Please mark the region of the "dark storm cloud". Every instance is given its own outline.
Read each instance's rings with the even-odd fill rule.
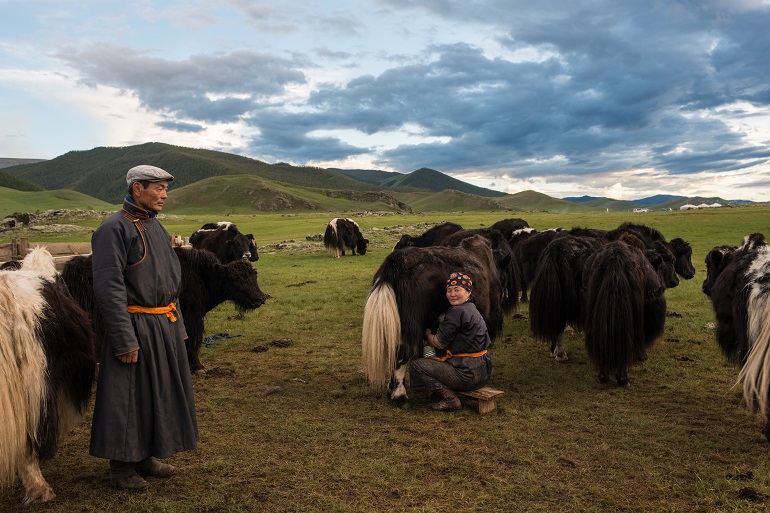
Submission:
[[[300,114],[288,115],[284,112],[274,108],[268,108],[259,111],[251,122],[260,128],[261,135],[254,138],[250,145],[252,152],[265,158],[301,164],[313,159],[320,155],[327,159],[343,159],[350,156],[368,153],[369,148],[359,148],[332,137],[312,137],[307,133],[315,129],[324,128],[323,115],[315,114]]]
[[[657,165],[674,173],[738,169],[764,161],[765,153],[718,119],[692,113],[702,109],[728,108],[740,100],[764,107],[768,105],[770,90],[761,78],[770,72],[766,51],[770,44],[768,7],[746,10],[726,1],[685,4],[637,2],[464,2],[395,0],[383,3],[399,9],[412,8],[457,21],[488,23],[500,29],[499,43],[513,50],[534,49],[551,58],[525,66],[485,59],[468,49],[464,60],[456,48],[443,48],[437,64],[426,66],[424,76],[446,108],[430,112],[415,94],[402,110],[419,113],[409,121],[421,123],[431,135],[439,135],[436,126],[454,127],[450,142],[399,147],[384,154],[382,162],[407,169],[420,165],[440,168],[482,168],[500,163],[517,169],[511,173],[519,177],[541,173],[539,166],[530,166],[525,160],[560,158],[572,173]],[[393,91],[380,79],[381,90],[358,103],[372,105]],[[497,75],[497,87],[484,91],[485,77],[491,68]],[[402,84],[401,90],[409,90],[413,84]],[[429,121],[418,119],[430,115]]]
[[[81,50],[62,50],[56,55],[81,73],[81,82],[91,86],[100,85],[114,87],[136,96],[145,108],[184,119],[205,122],[222,122],[233,121],[252,110],[256,103],[274,95],[283,93],[287,85],[305,83],[305,77],[293,62],[251,50],[243,50],[222,54],[194,55],[184,60],[175,61],[154,57],[146,53],[107,44],[89,46]]]
[[[184,132],[195,133],[204,131],[206,129],[203,125],[197,124],[187,123],[172,121],[163,121],[155,123],[156,126],[167,129],[180,132]]]
[[[609,171],[652,167],[672,174],[737,171],[770,159],[764,146],[751,141],[726,120],[752,115],[745,105],[766,108],[770,102],[770,88],[763,79],[770,75],[769,7],[742,8],[747,2],[710,1],[687,3],[635,1],[516,1],[380,0],[388,11],[441,18],[487,32],[503,49],[485,50],[463,42],[425,47],[408,56],[395,44],[390,68],[375,75],[361,75],[343,83],[316,83],[308,96],[283,100],[287,86],[307,83],[303,70],[314,70],[318,64],[299,54],[292,61],[252,50],[192,56],[179,62],[104,44],[58,54],[82,75],[84,83],[116,87],[136,96],[145,107],[181,123],[244,121],[258,130],[249,150],[256,155],[294,162],[335,160],[370,153],[379,164],[406,172],[424,166],[446,171],[506,169],[511,177],[530,178],[551,174],[587,175]],[[410,129],[424,140],[384,150],[357,146],[330,134],[350,129],[372,136]],[[343,37],[367,32],[356,17],[337,12],[303,21],[318,30],[332,27]],[[235,1],[251,19],[301,24],[303,15],[274,17],[280,8]],[[356,60],[355,54],[340,51],[338,46],[315,46],[314,58]]]

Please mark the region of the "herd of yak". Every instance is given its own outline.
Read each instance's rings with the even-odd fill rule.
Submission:
[[[587,355],[603,383],[613,379],[621,386],[628,384],[628,366],[646,359],[648,349],[663,332],[666,315],[665,290],[695,276],[690,245],[682,238],[667,239],[656,229],[636,223],[624,223],[611,231],[585,228],[534,230],[522,219],[504,219],[487,228],[465,229],[451,221],[437,225],[417,237],[403,235],[375,274],[365,308],[362,335],[362,354],[369,383],[387,388],[389,398],[399,407],[409,406],[405,382],[409,360],[421,356],[424,328],[436,329],[441,315],[449,306],[444,294],[445,277],[453,270],[461,270],[474,277],[474,300],[485,319],[492,339],[501,331],[503,319],[522,302],[528,302],[531,335],[550,344],[551,355],[558,360],[568,359],[562,341],[565,330],[570,328],[583,333]],[[770,440],[770,248],[761,233],[746,236],[741,246],[719,246],[707,253],[707,276],[701,289],[712,302],[717,322],[717,341],[725,356],[740,367],[739,379],[747,406],[761,413],[765,421],[764,434]]]
[[[620,386],[628,383],[628,366],[645,359],[648,349],[663,332],[666,315],[665,290],[695,276],[690,245],[679,237],[668,241],[656,228],[626,222],[612,231],[583,228],[534,230],[522,219],[504,219],[487,228],[467,229],[450,222],[439,224],[415,237],[404,234],[376,271],[363,313],[362,356],[369,383],[387,388],[389,397],[398,406],[407,407],[406,376],[409,362],[422,354],[424,328],[436,330],[441,315],[450,307],[445,296],[445,279],[451,271],[462,270],[474,278],[474,299],[493,339],[502,331],[503,321],[522,303],[528,303],[532,336],[547,342],[555,359],[568,359],[561,339],[568,327],[583,333],[588,357],[604,383],[613,378]],[[80,422],[89,403],[96,370],[100,322],[93,298],[90,256],[72,258],[59,274],[45,248],[35,248],[21,261],[0,266],[0,490],[19,476],[25,489],[24,503],[50,500],[56,495],[40,473],[39,461],[54,456],[60,437]],[[738,365],[746,403],[766,419],[764,434],[770,439],[770,248],[761,234],[747,235],[741,246],[719,246],[708,252],[703,292],[711,299],[717,322],[717,342],[728,360]],[[242,235],[232,223],[210,223],[191,236],[194,248],[175,248],[184,275],[179,305],[188,335],[188,359],[192,372],[204,372],[198,353],[203,339],[205,314],[224,301],[232,301],[241,312],[258,308],[270,297],[260,291],[253,263],[258,257],[253,235]],[[369,242],[353,219],[334,218],[327,227],[323,245],[333,256],[365,254]]]

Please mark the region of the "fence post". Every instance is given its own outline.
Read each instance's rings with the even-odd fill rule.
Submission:
[[[19,260],[23,259],[26,255],[28,251],[29,247],[29,242],[28,238],[24,237],[25,238],[11,238],[11,260]]]

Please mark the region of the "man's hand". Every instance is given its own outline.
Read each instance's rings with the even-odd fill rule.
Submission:
[[[133,364],[137,362],[138,358],[139,348],[129,352],[116,355],[116,356],[121,362],[129,364]]]
[[[425,339],[428,343],[430,345],[435,348],[435,337],[432,333],[430,329],[426,329],[425,332]]]

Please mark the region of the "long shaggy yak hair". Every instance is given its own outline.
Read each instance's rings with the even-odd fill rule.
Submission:
[[[58,279],[51,255],[43,248],[33,248],[24,260],[20,270],[0,271],[0,413],[0,487],[11,485],[17,472],[25,488],[24,503],[50,500],[56,496],[40,472],[39,462],[54,456],[61,437],[80,422],[89,402],[96,366],[96,355],[94,337],[89,318],[69,294],[65,286]]]
[[[711,250],[706,259],[708,275],[701,288],[711,299],[717,321],[717,340],[722,351],[729,361],[741,366],[737,381],[742,387],[744,399],[749,408],[760,413],[765,419],[764,435],[770,440],[770,249],[763,234],[755,233],[745,237],[740,247],[718,246]]]
[[[647,350],[663,332],[666,312],[665,289],[657,270],[653,266],[644,251],[635,245],[618,240],[609,243],[588,258],[583,276],[586,293],[586,308],[584,323],[586,348],[589,358],[598,371],[601,381],[607,381],[612,374],[616,377],[618,385],[626,385],[628,381],[627,369],[629,365],[637,361],[646,359]]]

